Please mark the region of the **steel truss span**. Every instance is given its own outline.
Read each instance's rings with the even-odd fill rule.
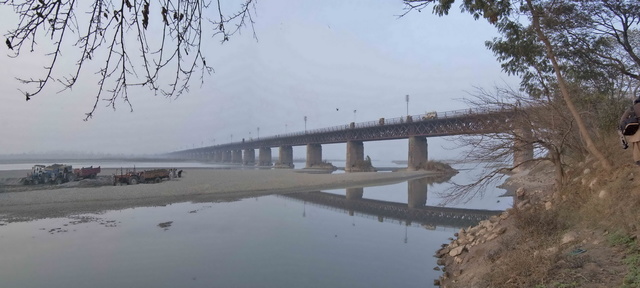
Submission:
[[[387,119],[382,118],[377,121],[363,122],[293,133],[278,135],[219,145],[186,150],[168,153],[172,156],[180,156],[209,154],[218,151],[224,151],[292,146],[300,146],[310,144],[344,143],[350,141],[374,141],[398,139],[404,139],[414,136],[431,137],[477,134],[497,133],[514,129],[514,119],[519,111],[504,109],[469,109],[444,112],[431,112],[426,114]]]

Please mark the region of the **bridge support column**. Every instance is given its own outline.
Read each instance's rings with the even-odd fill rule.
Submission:
[[[426,137],[418,136],[409,136],[408,163],[407,170],[413,171],[422,169],[425,167],[428,160],[428,145]]]
[[[362,141],[347,141],[347,150],[345,168],[345,172],[359,171],[357,165],[362,164],[364,160],[364,147]]]
[[[231,158],[231,162],[234,163],[238,163],[238,164],[242,163],[242,150],[233,150],[232,153]]]
[[[225,163],[230,163],[231,161],[231,155],[232,155],[231,151],[227,150],[222,152],[222,162]]]
[[[359,188],[346,188],[346,199],[349,200],[355,200],[362,199],[363,197],[363,188],[361,187]]]
[[[243,165],[251,165],[251,166],[255,165],[255,150],[253,149],[245,149],[243,152]]]
[[[283,168],[286,167],[292,168],[294,167],[293,160],[293,151],[292,146],[282,146],[280,147],[279,148],[279,161],[278,166]]]
[[[418,208],[426,206],[428,190],[428,182],[423,178],[421,179],[414,179],[408,181],[408,208]]]
[[[514,154],[513,158],[514,162],[513,164],[515,168],[513,172],[519,172],[525,170],[530,166],[525,162],[533,159],[533,150],[532,139],[533,137],[531,129],[521,128],[517,128],[514,132],[514,147],[513,145]]]
[[[221,151],[215,151],[214,154],[214,162],[220,163],[221,161],[222,163],[223,153],[222,151]]]
[[[322,148],[320,144],[307,144],[306,168],[311,168],[320,164],[322,164]]]
[[[272,166],[272,159],[271,148],[269,147],[261,147],[259,150],[259,166]]]

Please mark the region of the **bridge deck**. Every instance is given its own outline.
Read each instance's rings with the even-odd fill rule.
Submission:
[[[512,128],[512,119],[517,111],[502,109],[494,109],[474,110],[470,109],[437,113],[432,113],[358,123],[337,126],[254,139],[247,141],[236,142],[174,152],[170,154],[174,155],[246,149],[254,149],[265,147],[297,146],[313,144],[343,143],[349,141],[372,141],[398,139],[403,139],[413,136],[431,137],[470,134],[493,133]]]

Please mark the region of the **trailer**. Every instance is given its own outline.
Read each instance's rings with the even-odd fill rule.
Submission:
[[[169,169],[159,169],[140,171],[139,173],[135,168],[132,170],[128,170],[120,169],[120,174],[113,174],[113,186],[120,184],[135,185],[141,183],[159,183],[163,180],[172,178]]]
[[[100,166],[99,166],[95,168],[92,166],[88,167],[83,167],[79,169],[73,169],[76,179],[84,179],[89,178],[94,179],[101,171],[101,170]]]
[[[170,179],[171,175],[170,176],[170,171],[167,169],[156,169],[152,170],[146,170],[139,173],[139,179],[141,183],[150,183],[148,182],[158,183],[165,179]]]

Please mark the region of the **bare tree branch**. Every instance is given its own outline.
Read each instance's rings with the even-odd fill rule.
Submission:
[[[225,17],[220,0],[216,0],[219,19],[205,19],[205,12],[209,7],[208,0],[97,0],[81,3],[75,0],[1,0],[0,5],[10,6],[18,16],[16,27],[6,33],[6,45],[13,52],[11,57],[20,57],[25,51],[34,52],[40,40],[53,44],[52,51],[44,53],[50,60],[44,68],[44,77],[22,78],[17,79],[27,87],[22,93],[28,101],[54,82],[62,86],[61,91],[73,88],[78,82],[91,62],[102,62],[96,73],[99,79],[93,107],[86,113],[85,120],[92,118],[102,100],[114,110],[119,99],[133,109],[128,88],[134,86],[146,87],[155,94],[160,94],[166,97],[178,97],[189,91],[190,78],[199,70],[201,85],[204,80],[204,75],[213,72],[213,68],[207,64],[202,49],[204,31],[213,31],[211,37],[221,37],[221,42],[225,42],[249,24],[256,40],[253,16],[256,0],[242,0],[238,10]],[[58,64],[64,51],[74,51],[65,53],[76,58],[74,71],[66,74]],[[204,23],[214,24],[214,29],[205,28]],[[77,40],[69,44],[69,36],[76,36]],[[147,33],[154,33],[151,43]],[[77,11],[84,11],[78,17]],[[142,69],[139,75],[136,68]],[[166,82],[167,74],[171,80]],[[174,71],[168,74],[164,70]],[[227,30],[227,26],[234,28]]]

